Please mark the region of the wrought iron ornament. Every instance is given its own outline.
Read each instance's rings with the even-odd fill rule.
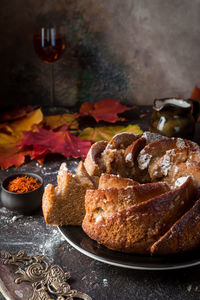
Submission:
[[[6,251],[0,251],[0,258],[3,264],[8,265],[14,265],[18,268],[15,273],[20,275],[15,281],[16,283],[27,282],[31,282],[33,289],[33,296],[28,300],[51,300],[55,299],[60,300],[72,300],[75,298],[86,300],[91,300],[93,299],[86,294],[82,293],[75,290],[71,290],[70,285],[66,282],[70,277],[70,272],[65,273],[58,265],[53,265],[48,262],[45,257],[41,255],[35,256],[28,256],[25,251],[21,250],[15,254],[11,254]]]

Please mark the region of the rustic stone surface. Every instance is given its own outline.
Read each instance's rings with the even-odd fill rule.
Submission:
[[[80,253],[72,247],[65,241],[56,227],[46,225],[41,213],[31,216],[22,216],[17,219],[13,218],[15,214],[3,208],[0,203],[0,249],[8,250],[13,253],[21,249],[25,249],[29,255],[43,254],[48,258],[50,262],[58,264],[66,271],[71,272],[72,279],[70,281],[71,288],[87,293],[95,300],[110,300],[114,299],[119,300],[139,300],[143,299],[154,300],[194,300],[199,299],[200,291],[199,274],[200,276],[200,266],[181,270],[167,271],[142,271],[130,270],[107,265],[92,259]],[[42,176],[44,180],[44,184],[51,183],[55,184],[57,172],[61,163],[66,160],[60,156],[52,156],[42,167],[34,161],[19,167],[17,171],[30,172],[35,172]],[[0,265],[0,285],[6,287],[9,291],[11,295],[11,300],[27,300],[30,294],[30,290],[26,284],[15,285],[12,279],[15,275],[6,267]],[[148,118],[139,119],[138,116],[142,113],[149,112],[149,108],[141,108],[133,113],[132,121],[140,124],[143,130],[148,130]],[[2,180],[7,176],[16,172],[15,167],[8,170],[0,171],[0,180]],[[67,164],[71,170],[75,170],[78,162],[75,160],[70,160]],[[200,143],[200,124],[198,124],[196,133],[195,140]],[[5,299],[0,296],[0,300]]]
[[[156,98],[171,96],[180,96],[188,97],[194,85],[199,83],[200,74],[199,61],[200,31],[200,4],[199,0],[165,1],[128,0],[124,1],[89,0],[79,1],[67,0],[49,1],[35,0],[9,1],[2,0],[0,4],[0,44],[1,66],[0,105],[5,106],[9,104],[22,103],[27,104],[34,103],[49,104],[49,66],[40,61],[33,49],[33,35],[39,26],[51,23],[64,25],[66,29],[67,49],[61,60],[55,64],[56,92],[56,98],[57,104],[71,106],[80,101],[96,101],[106,97],[123,98],[129,103],[149,104]]]

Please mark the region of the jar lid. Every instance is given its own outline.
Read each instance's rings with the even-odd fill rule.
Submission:
[[[162,99],[155,99],[154,102],[154,107],[153,105],[154,110],[159,111],[163,109],[165,107],[170,107],[170,106],[178,108],[185,109],[183,110],[191,109],[192,105],[190,100],[183,99],[177,98],[164,98]]]

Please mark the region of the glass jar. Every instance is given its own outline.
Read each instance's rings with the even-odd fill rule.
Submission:
[[[151,117],[151,121],[149,130],[169,137],[173,137],[192,138],[194,134],[195,126],[195,119],[192,113],[196,113],[196,109],[193,109],[193,101],[189,99],[188,100],[175,98],[166,98],[164,99],[158,99],[154,100],[153,113]]]

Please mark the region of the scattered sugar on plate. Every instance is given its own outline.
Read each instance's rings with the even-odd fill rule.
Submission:
[[[108,287],[108,280],[107,279],[103,279],[103,283],[104,287]]]

